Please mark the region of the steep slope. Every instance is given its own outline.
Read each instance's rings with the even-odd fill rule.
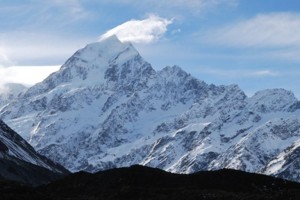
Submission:
[[[121,43],[115,36],[106,40],[88,45],[69,58],[59,71],[52,74],[42,82],[30,88],[17,99],[1,109],[0,116],[26,139],[38,151],[73,171],[84,170],[92,172],[117,167],[139,164],[161,168],[172,172],[189,173],[204,170],[230,168],[281,176],[288,179],[300,181],[292,172],[300,169],[294,158],[297,153],[300,119],[300,103],[291,92],[281,89],[263,90],[248,98],[237,85],[221,86],[209,85],[195,78],[177,66],[167,67],[157,72],[142,57],[130,43]]]
[[[31,185],[38,185],[48,183],[59,178],[68,173],[68,171],[61,166],[40,155],[23,139],[16,133],[11,129],[2,121],[0,119],[0,179],[12,180],[24,183]]]

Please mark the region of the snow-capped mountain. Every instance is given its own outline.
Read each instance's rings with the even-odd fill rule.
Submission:
[[[300,161],[297,155],[300,144],[300,103],[291,92],[281,89],[266,90],[258,92],[249,99],[237,85],[221,86],[209,85],[187,73],[177,66],[169,67],[156,71],[140,55],[130,43],[121,43],[115,36],[106,40],[88,45],[71,56],[61,68],[43,81],[30,88],[22,95],[1,109],[0,117],[26,139],[40,153],[56,161],[72,171],[84,170],[93,172],[110,168],[140,164],[164,169],[172,172],[187,173],[203,170],[230,168],[279,176],[289,179],[299,181]]]
[[[2,121],[0,119],[0,179],[3,179],[19,181],[28,184],[33,185],[37,185],[50,182],[68,173],[69,173],[66,169],[43,156],[42,156],[35,151],[33,147],[28,144],[25,140],[9,127]]]

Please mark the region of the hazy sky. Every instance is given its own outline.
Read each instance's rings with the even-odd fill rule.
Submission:
[[[42,79],[50,72],[57,69],[78,49],[89,43],[103,39],[110,35],[115,34],[123,41],[131,41],[146,60],[152,64],[155,69],[160,69],[167,65],[177,65],[198,78],[208,83],[221,84],[238,84],[249,96],[258,90],[269,88],[284,88],[293,91],[300,98],[300,0],[294,0],[142,0],[7,0],[0,0],[0,84],[7,82],[19,82],[31,84]]]

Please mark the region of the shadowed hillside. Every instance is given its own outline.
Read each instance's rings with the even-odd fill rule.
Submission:
[[[201,172],[189,175],[174,174],[151,168],[139,166],[134,166],[127,168],[114,169],[93,174],[81,172],[70,175],[65,178],[35,189],[13,185],[10,189],[1,190],[1,199],[75,199],[104,199],[108,200],[121,199],[141,199],[145,200],[150,199],[209,199],[213,200],[222,199],[250,199],[299,199],[300,195],[300,184],[271,177],[232,170],[222,170],[210,172]]]

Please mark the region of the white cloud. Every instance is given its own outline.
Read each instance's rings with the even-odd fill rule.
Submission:
[[[163,35],[167,30],[167,26],[171,24],[172,20],[162,18],[158,16],[154,15],[150,15],[149,17],[143,20],[137,20],[133,19],[122,24],[108,31],[102,35],[100,36],[100,40],[106,39],[107,38],[113,35],[115,35],[122,41],[128,42],[127,41],[138,43],[150,43],[157,40],[163,36]]]
[[[76,51],[80,48],[84,47],[88,43],[92,42],[94,39],[86,38],[82,37],[82,38],[75,37],[71,35],[67,37],[62,34],[52,35],[46,32],[37,32],[31,33],[24,31],[18,31],[13,32],[7,32],[7,34],[0,34],[0,45],[1,43],[0,51],[0,66],[25,65],[61,65]],[[5,61],[1,63],[1,60]],[[5,65],[2,63],[6,63]]]
[[[208,37],[212,42],[224,44],[229,46],[244,47],[286,47],[300,47],[300,14],[292,13],[272,13],[270,14],[260,14],[253,18],[247,20],[243,20],[234,24],[230,25],[224,27],[208,33]]]
[[[159,17],[155,15],[150,15],[147,19],[141,20],[137,20],[133,19],[122,24],[108,31],[102,35],[100,36],[100,40],[106,39],[107,38],[113,35],[115,35],[123,42],[147,43],[149,43],[157,40],[163,36],[163,35],[167,30],[167,26],[172,23],[172,20],[170,20]]]
[[[3,88],[6,83],[20,83],[26,85],[32,85],[43,80],[53,72],[57,71],[59,68],[59,66],[13,66],[11,67],[0,67],[0,87]]]

